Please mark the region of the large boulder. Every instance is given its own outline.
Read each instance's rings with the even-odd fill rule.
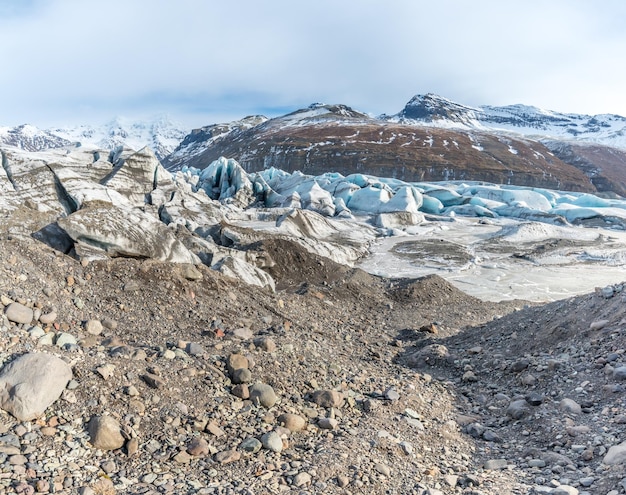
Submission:
[[[0,408],[8,412],[21,421],[29,421],[43,414],[46,409],[58,399],[72,377],[71,367],[64,361],[53,355],[41,353],[29,353],[19,357],[4,367],[0,373]]]

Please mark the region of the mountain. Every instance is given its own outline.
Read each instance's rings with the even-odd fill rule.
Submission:
[[[392,177],[407,181],[474,180],[538,187],[626,194],[626,118],[615,115],[588,116],[556,113],[524,105],[469,107],[433,94],[414,96],[398,114],[373,117],[343,105],[316,104],[277,118],[249,117],[240,121],[204,127],[193,131],[163,163],[170,171],[190,166],[202,169],[221,156],[237,159],[248,172],[273,167],[289,171],[299,170],[314,175],[330,171],[344,174],[361,173]]]
[[[159,159],[163,159],[177,147],[190,130],[179,124],[175,123],[162,116],[149,121],[134,121],[119,117],[99,126],[81,125],[70,127],[63,127],[43,130],[31,125],[23,125],[15,127],[0,127],[0,144],[11,145],[27,151],[40,151],[62,147],[77,143],[94,145],[107,150],[111,150],[121,146],[137,150],[147,146],[152,149]]]
[[[372,117],[343,105],[326,105],[318,103],[287,115],[267,120],[259,119],[260,123],[251,127],[239,121],[218,127],[212,126],[195,132],[195,141],[189,135],[165,161],[166,167],[173,171],[187,165],[202,169],[221,156],[235,159],[249,172],[274,167],[289,171],[299,170],[308,174],[317,175],[330,171],[345,174],[362,173],[395,178],[407,181],[480,180],[505,184],[512,184],[591,191],[595,189],[588,177],[578,169],[557,158],[541,143],[537,141],[485,132],[420,125]],[[211,137],[202,142],[204,134]]]
[[[549,138],[561,140],[593,143],[626,149],[626,118],[618,115],[605,114],[592,116],[586,115],[560,113],[525,105],[468,107],[434,94],[416,95],[409,101],[402,111],[392,116],[384,115],[380,118],[390,121],[419,125],[427,124],[440,127],[479,130],[493,132],[508,132],[541,139]]]
[[[16,127],[0,127],[0,144],[10,145],[28,151],[42,151],[48,149],[58,148],[71,145],[71,141],[48,131],[42,130],[30,125],[21,125]]]

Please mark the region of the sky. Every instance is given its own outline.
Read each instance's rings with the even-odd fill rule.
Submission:
[[[254,113],[273,117],[316,103],[342,103],[372,115],[398,113],[415,94],[435,93],[469,106],[523,104],[561,112],[589,114],[612,113],[626,116],[626,1],[611,0],[247,0],[0,0],[0,127],[29,123],[40,127],[103,123],[116,117],[145,119],[164,114],[190,128],[235,120]]]

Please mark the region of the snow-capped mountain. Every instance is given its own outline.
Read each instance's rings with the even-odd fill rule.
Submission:
[[[30,125],[21,125],[14,127],[0,127],[0,144],[10,145],[28,151],[39,151],[67,146],[72,144],[72,141],[45,130],[38,129],[37,127]]]
[[[0,127],[0,144],[5,144],[31,151],[37,151],[62,147],[79,143],[85,145],[94,145],[110,151],[119,146],[123,146],[138,150],[146,146],[152,149],[159,159],[163,159],[174,150],[188,133],[189,129],[171,121],[166,117],[159,117],[150,121],[134,121],[119,117],[99,126],[82,125],[49,129],[43,130],[31,125],[23,125],[11,128],[7,127]]]
[[[541,109],[533,106],[521,105],[472,107],[457,103],[437,95],[429,93],[425,95],[417,95],[409,101],[402,111],[392,116],[382,115],[382,119],[394,122],[417,125],[426,125],[449,128],[520,134],[534,139],[553,139],[593,143],[626,149],[626,117],[610,114],[594,115],[567,114]]]

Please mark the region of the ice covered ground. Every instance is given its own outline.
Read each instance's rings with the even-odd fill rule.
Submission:
[[[596,288],[618,283],[626,280],[626,232],[606,229],[569,226],[561,227],[507,218],[496,219],[484,224],[477,219],[457,217],[453,222],[437,221],[425,223],[414,229],[412,235],[381,238],[370,247],[370,253],[358,266],[371,273],[392,277],[417,277],[435,273],[445,278],[465,292],[485,300],[497,301],[509,299],[521,299],[535,301],[550,301],[592,291]]]
[[[290,174],[277,170],[267,170],[260,173],[247,175],[251,187],[262,192],[267,207],[294,207],[312,210],[324,215],[376,226],[379,237],[370,247],[370,253],[357,265],[369,272],[390,277],[413,277],[437,273],[467,292],[485,300],[522,299],[537,301],[548,301],[567,297],[626,280],[626,200],[606,199],[588,194],[482,183],[411,183],[359,174],[343,177],[339,173],[313,177],[298,173]],[[198,185],[214,191],[218,175],[220,191],[236,191],[241,182],[238,178],[225,184],[225,175],[206,170],[200,174]],[[210,188],[206,187],[206,177],[211,177]]]

